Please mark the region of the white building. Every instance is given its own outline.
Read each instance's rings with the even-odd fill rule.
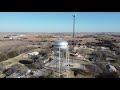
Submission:
[[[9,39],[20,39],[26,35],[12,35],[14,36],[10,36]]]
[[[26,35],[20,35],[20,37],[24,37]]]
[[[35,51],[36,52],[28,53],[29,56],[34,56],[35,54],[35,56],[39,55],[39,52]]]

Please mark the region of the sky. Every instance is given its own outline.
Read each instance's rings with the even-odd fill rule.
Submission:
[[[73,19],[72,15],[75,14],[77,14],[76,18],[75,31],[78,32],[119,32],[120,30],[120,12],[0,12],[0,32],[72,32],[73,30]]]

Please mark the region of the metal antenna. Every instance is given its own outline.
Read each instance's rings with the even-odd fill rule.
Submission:
[[[75,18],[77,14],[72,15],[73,17],[73,49],[75,45],[75,39],[74,41],[75,35]]]

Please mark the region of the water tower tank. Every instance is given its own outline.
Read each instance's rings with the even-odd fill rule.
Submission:
[[[68,47],[68,42],[63,40],[57,40],[56,42],[55,40],[54,47],[54,48],[67,49]]]

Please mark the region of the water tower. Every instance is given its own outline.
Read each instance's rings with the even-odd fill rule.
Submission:
[[[68,78],[69,72],[69,49],[68,42],[63,40],[58,40],[56,41],[55,41],[53,49],[54,55],[54,63],[55,61],[56,70],[58,71],[59,75],[60,78],[61,74],[62,76],[64,72],[67,76]]]

